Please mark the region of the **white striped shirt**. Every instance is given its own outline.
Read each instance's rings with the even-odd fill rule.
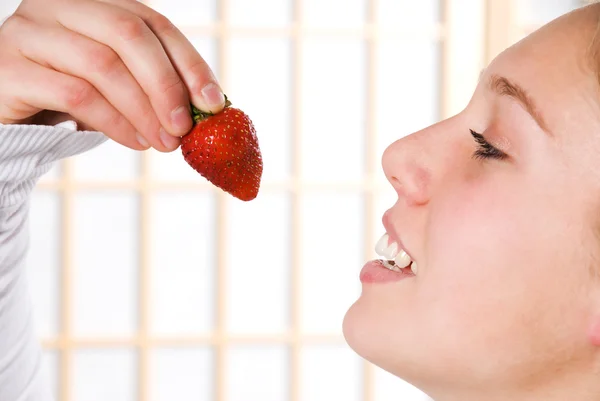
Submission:
[[[25,261],[29,243],[29,237],[27,224],[31,192],[39,178],[51,169],[55,161],[87,151],[103,143],[107,138],[99,132],[77,131],[74,122],[67,122],[56,126],[0,125],[0,401],[51,401],[52,397],[41,369],[41,348],[35,333],[32,310],[32,304],[28,291]]]

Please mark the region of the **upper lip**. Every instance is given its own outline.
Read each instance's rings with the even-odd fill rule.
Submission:
[[[395,228],[391,222],[391,210],[387,210],[383,216],[382,221],[384,228],[391,239],[398,244],[399,248],[406,252],[413,262],[415,260],[409,251],[402,242]]]

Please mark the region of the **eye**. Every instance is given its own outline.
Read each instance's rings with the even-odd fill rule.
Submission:
[[[490,159],[503,160],[509,157],[505,153],[499,150],[492,145],[480,134],[470,129],[470,132],[477,145],[477,149],[472,156],[476,159]]]

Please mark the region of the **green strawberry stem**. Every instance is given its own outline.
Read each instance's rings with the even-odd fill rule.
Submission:
[[[192,112],[192,117],[195,123],[202,121],[207,118],[214,115],[214,113],[210,112],[205,112],[198,109],[192,104],[190,103],[191,108]],[[226,95],[224,95],[225,97],[225,106],[223,107],[230,107],[232,104],[228,99]]]

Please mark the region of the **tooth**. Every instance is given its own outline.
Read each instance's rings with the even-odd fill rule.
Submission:
[[[411,271],[416,275],[418,271],[417,265],[414,261],[411,266]]]
[[[389,235],[386,233],[380,238],[375,247],[375,250],[378,255],[383,256],[384,253],[386,248],[388,247]]]
[[[376,245],[375,250],[378,255],[383,257],[389,260],[393,260],[396,256],[398,252],[398,243],[393,242],[389,245],[389,236],[386,232],[379,240]]]
[[[394,259],[398,253],[398,243],[394,242],[388,246],[385,250],[382,256],[383,256],[389,260],[394,260]]]
[[[411,260],[410,256],[403,250],[401,250],[397,255],[394,260],[396,264],[399,268],[405,268],[410,264]]]
[[[393,265],[392,265],[387,261],[383,261],[383,265],[388,269],[396,272],[400,272],[401,271],[397,266]]]

